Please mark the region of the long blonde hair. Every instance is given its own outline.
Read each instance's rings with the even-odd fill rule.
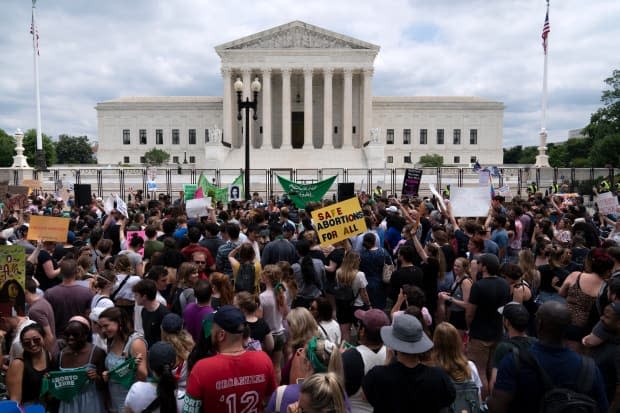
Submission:
[[[268,289],[272,289],[273,294],[277,305],[278,311],[283,314],[285,312],[287,303],[286,304],[285,288],[281,281],[282,281],[282,272],[279,266],[271,264],[265,266],[261,273],[261,277],[264,281]]]
[[[452,324],[445,322],[441,322],[436,328],[433,335],[433,342],[432,359],[435,364],[446,372],[454,381],[459,382],[466,381],[471,379],[471,370],[468,364],[468,361],[463,352],[463,343],[458,331]]]
[[[361,259],[359,254],[353,251],[349,251],[344,257],[342,263],[340,267],[336,272],[336,279],[339,284],[348,285],[352,285],[353,282],[358,272]]]
[[[523,278],[531,287],[535,289],[539,287],[540,281],[540,274],[535,264],[535,258],[533,253],[528,249],[524,249],[519,252],[518,257],[518,264],[522,271]]]
[[[195,343],[191,335],[183,328],[179,333],[168,333],[162,329],[161,334],[161,340],[169,343],[173,346],[177,356],[183,360],[187,360],[189,356],[195,345]]]
[[[314,374],[304,381],[301,388],[301,392],[309,396],[311,409],[317,411],[328,411],[332,413],[346,413],[345,400],[345,392],[343,384],[334,373],[329,372],[327,373],[320,373]]]
[[[304,307],[296,307],[289,312],[286,318],[288,325],[289,342],[292,348],[294,349],[303,347],[312,337],[320,335],[318,324],[308,309]]]

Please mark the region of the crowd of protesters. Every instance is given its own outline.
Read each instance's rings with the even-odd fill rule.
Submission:
[[[145,199],[140,191],[112,208],[94,196],[90,205],[80,207],[53,196],[36,195],[2,210],[1,244],[21,245],[27,255],[25,292],[12,299],[13,309],[0,315],[0,332],[8,398],[23,407],[40,403],[49,411],[72,412],[350,412],[463,411],[475,406],[492,411],[537,411],[549,386],[578,391],[601,412],[620,410],[620,229],[616,214],[604,215],[586,207],[582,197],[532,192],[506,202],[502,196],[493,196],[486,218],[455,217],[449,199],[387,196],[383,191],[358,194],[367,231],[331,245],[321,245],[310,213],[335,201],[312,203],[299,210],[288,198],[265,200],[255,193],[251,200],[216,205],[197,218],[187,216],[183,199]],[[69,218],[67,241],[62,243],[28,237],[29,221],[33,214]]]

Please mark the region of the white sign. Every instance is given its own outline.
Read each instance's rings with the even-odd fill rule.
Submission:
[[[228,188],[228,200],[231,201],[236,200],[240,200],[241,198],[241,193],[240,186],[238,185],[230,185]]]
[[[157,191],[157,183],[154,181],[147,181],[147,191],[151,192],[152,191]]]
[[[452,207],[452,212],[455,217],[480,217],[487,216],[489,210],[491,198],[490,193],[490,189],[487,187],[454,187],[456,188],[451,188],[450,199]]]
[[[503,185],[505,186],[500,187],[496,190],[497,194],[502,196],[504,197],[506,201],[510,201],[512,198],[512,194],[508,185]]]
[[[211,207],[211,196],[206,198],[192,199],[185,202],[187,216],[191,218],[197,218],[208,215],[208,211]]]
[[[490,172],[488,171],[480,171],[479,174],[479,185],[482,186],[488,186],[490,181]]]
[[[599,212],[605,215],[613,214],[617,213],[618,204],[618,200],[616,196],[611,192],[600,193],[596,198],[596,200],[599,210]]]

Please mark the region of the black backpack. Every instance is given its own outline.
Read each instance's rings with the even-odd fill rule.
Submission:
[[[256,275],[254,263],[241,263],[239,269],[235,277],[234,282],[234,288],[235,292],[247,291],[253,295],[256,291]]]
[[[542,368],[536,359],[527,351],[523,351],[519,352],[516,348],[512,350],[515,360],[517,376],[519,378],[520,365],[524,363],[534,368],[540,378],[542,379],[544,387],[544,393],[539,403],[539,413],[599,413],[598,403],[587,394],[591,391],[593,385],[596,372],[596,366],[592,358],[581,356],[582,362],[577,378],[575,387],[578,391],[568,388],[555,386],[549,376]]]
[[[185,294],[188,289],[180,288],[176,288],[171,300],[170,311],[182,317],[184,308],[187,304],[187,297]]]
[[[333,289],[335,301],[344,305],[352,305],[357,295],[353,293],[353,289],[351,285],[342,284],[337,282]]]

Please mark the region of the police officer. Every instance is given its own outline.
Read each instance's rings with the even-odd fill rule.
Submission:
[[[530,194],[532,195],[538,192],[538,187],[535,181],[532,181],[531,184],[528,185],[527,190],[528,194]]]
[[[560,186],[555,180],[549,188],[549,194],[557,194],[560,190]]]
[[[609,192],[611,190],[611,186],[609,181],[606,179],[604,179],[600,182],[599,187],[599,193]]]
[[[446,199],[450,199],[450,184],[448,184],[444,190],[442,192],[443,198]]]

